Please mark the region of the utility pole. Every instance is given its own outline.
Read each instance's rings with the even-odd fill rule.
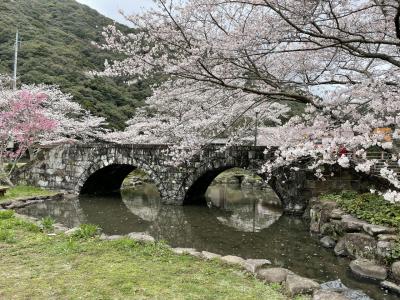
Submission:
[[[13,90],[16,90],[17,86],[17,71],[18,57],[19,43],[20,45],[19,36],[19,32],[17,27],[15,43],[14,49],[15,47],[14,58],[14,66],[13,77],[12,86]]]
[[[257,146],[258,128],[258,119],[260,111],[260,110],[257,106],[255,109],[256,118],[255,123],[254,143],[254,146]]]

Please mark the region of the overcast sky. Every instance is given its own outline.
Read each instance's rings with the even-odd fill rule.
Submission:
[[[102,14],[117,21],[121,23],[126,23],[124,19],[118,12],[121,8],[127,14],[134,12],[139,12],[154,5],[153,0],[76,0],[79,2],[87,5],[96,10]]]

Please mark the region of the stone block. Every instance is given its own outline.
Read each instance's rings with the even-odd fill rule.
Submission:
[[[263,267],[271,264],[271,262],[269,260],[265,259],[247,259],[244,263],[244,268],[250,272],[254,273],[259,269]]]
[[[228,264],[237,265],[243,266],[245,262],[246,261],[242,258],[237,256],[229,255],[227,255],[227,256],[220,257],[222,261]]]
[[[290,274],[294,274],[293,272],[287,269],[283,268],[264,268],[257,270],[257,277],[267,283],[276,283],[281,284],[281,283],[286,281],[287,276]]]
[[[135,241],[140,242],[148,242],[150,243],[155,242],[155,239],[151,236],[145,233],[141,232],[132,232],[127,235],[128,237],[129,238]]]

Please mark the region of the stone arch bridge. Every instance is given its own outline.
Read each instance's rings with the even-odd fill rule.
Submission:
[[[265,147],[243,146],[235,146],[223,149],[221,145],[210,145],[206,147],[189,162],[176,167],[169,165],[168,145],[130,145],[108,144],[77,144],[73,145],[62,145],[55,147],[41,150],[37,158],[26,165],[16,176],[19,181],[24,181],[29,184],[46,188],[68,191],[74,193],[104,193],[119,190],[125,177],[136,168],[144,170],[155,183],[160,193],[161,201],[165,204],[173,204],[177,205],[192,204],[202,200],[202,197],[213,179],[225,170],[235,167],[243,168],[258,173],[262,163],[270,154],[264,153]],[[290,167],[275,173],[269,183],[272,188],[281,200],[284,210],[290,213],[298,213],[303,212],[307,205],[307,200],[310,196],[307,178],[304,170],[293,171]]]

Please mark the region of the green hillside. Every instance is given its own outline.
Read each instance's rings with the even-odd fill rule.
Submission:
[[[0,73],[11,74],[12,72],[15,32],[18,25],[22,41],[19,57],[19,66],[18,73],[20,80],[24,83],[43,83],[60,85],[63,91],[71,93],[77,101],[94,113],[101,116],[105,116],[113,127],[122,128],[126,120],[134,113],[135,107],[142,105],[145,99],[150,93],[149,85],[151,82],[139,82],[135,85],[127,86],[120,83],[116,80],[107,78],[89,78],[84,75],[86,71],[101,69],[105,59],[112,59],[114,55],[99,50],[91,45],[91,41],[100,41],[103,26],[114,23],[111,19],[103,16],[94,10],[73,0],[0,0]],[[131,30],[121,24],[120,29],[126,31]]]

